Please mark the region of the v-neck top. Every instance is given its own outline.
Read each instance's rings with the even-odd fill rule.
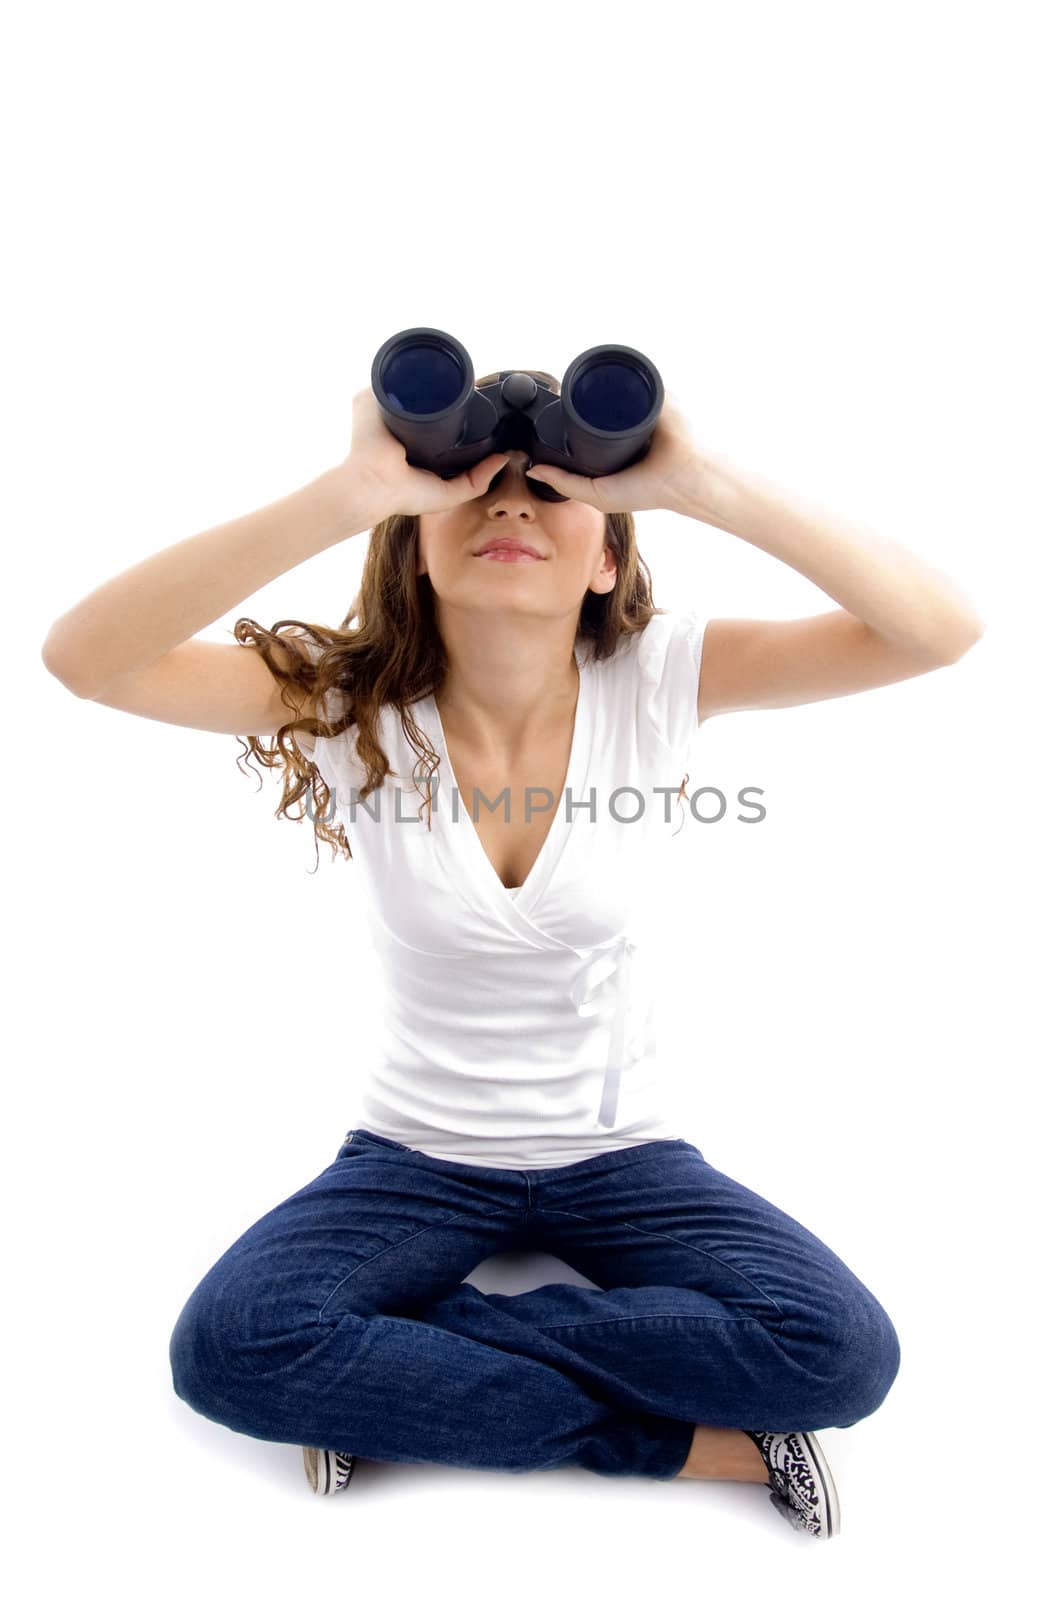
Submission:
[[[594,661],[588,640],[575,641],[579,685],[567,773],[545,840],[522,885],[507,889],[490,861],[455,780],[434,695],[428,694],[408,708],[440,763],[430,779],[393,706],[383,706],[378,737],[393,773],[363,803],[357,796],[366,771],[355,751],[355,728],[329,739],[296,735],[329,788],[329,823],[342,825],[361,885],[355,904],[368,918],[379,972],[344,975],[347,1000],[335,999],[327,1032],[362,1074],[362,1106],[354,1125],[440,1159],[493,1167],[550,1168],[657,1139],[683,1136],[657,1104],[659,1083],[652,996],[639,955],[642,914],[667,862],[662,852],[682,824],[686,801],[677,800],[698,726],[697,699],[705,615],[693,609],[654,614],[641,632],[623,637],[610,659]],[[549,790],[510,790],[510,808],[553,804]],[[366,1028],[365,1000],[377,1001],[378,1026]],[[323,714],[340,715],[339,691],[332,690]],[[498,804],[501,796],[477,792],[477,806]]]

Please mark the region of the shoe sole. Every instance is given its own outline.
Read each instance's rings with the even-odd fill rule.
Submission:
[[[340,1452],[314,1447],[303,1447],[303,1460],[306,1479],[312,1491],[317,1495],[329,1495],[337,1493],[347,1488],[356,1463],[352,1458],[345,1472]]]
[[[838,1533],[840,1528],[839,1497],[833,1478],[822,1450],[815,1434],[810,1432],[801,1432],[797,1436],[820,1483],[823,1487],[824,1535],[830,1537]]]

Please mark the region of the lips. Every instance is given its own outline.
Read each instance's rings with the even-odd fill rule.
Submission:
[[[527,555],[537,559],[545,559],[535,547],[523,541],[508,536],[498,536],[488,540],[473,553],[479,556],[495,550],[504,551],[508,550]]]

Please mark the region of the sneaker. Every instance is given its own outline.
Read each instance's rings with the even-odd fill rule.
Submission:
[[[818,1440],[813,1432],[744,1432],[758,1445],[768,1469],[772,1502],[783,1516],[797,1529],[819,1537],[831,1537],[839,1532],[840,1522],[837,1490]]]
[[[317,1447],[303,1447],[304,1470],[309,1486],[314,1493],[320,1495],[334,1494],[347,1487],[357,1458],[350,1454]]]

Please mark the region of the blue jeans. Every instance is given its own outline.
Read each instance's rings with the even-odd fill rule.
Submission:
[[[788,1214],[706,1163],[699,1149],[682,1139],[658,1140],[550,1169],[493,1168],[443,1161],[359,1128],[348,1133],[332,1165],[253,1224],[213,1265],[184,1304],[168,1350],[176,1394],[204,1417],[257,1439],[338,1449],[365,1459],[520,1472],[577,1465],[600,1474],[673,1478],[685,1464],[696,1423],[769,1432],[850,1426],[880,1406],[900,1367],[899,1339],[883,1307],[830,1249]],[[483,1292],[462,1280],[489,1254],[528,1250],[554,1254],[600,1288],[554,1283],[515,1295]]]

